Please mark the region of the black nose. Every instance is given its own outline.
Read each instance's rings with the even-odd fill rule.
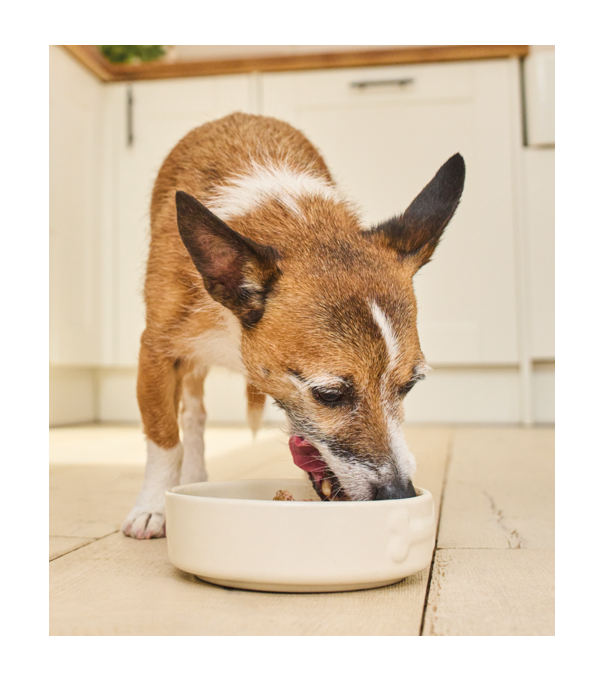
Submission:
[[[411,481],[399,481],[393,482],[376,487],[375,495],[373,500],[379,500],[402,499],[410,498],[416,496],[416,492]]]

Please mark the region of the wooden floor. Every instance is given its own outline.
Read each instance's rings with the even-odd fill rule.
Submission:
[[[440,509],[437,546],[432,567],[390,587],[374,590],[328,594],[277,594],[231,590],[207,584],[175,569],[167,559],[166,540],[135,541],[122,535],[119,528],[141,485],[144,462],[144,447],[139,428],[94,426],[50,430],[50,635],[554,635],[554,428],[408,426],[406,438],[419,463],[415,484],[432,492]],[[208,467],[211,480],[302,476],[292,462],[283,433],[264,429],[253,444],[246,429],[212,429],[207,432]]]

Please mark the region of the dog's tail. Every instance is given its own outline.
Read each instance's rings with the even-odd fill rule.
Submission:
[[[247,392],[247,422],[253,433],[254,436],[260,428],[262,423],[262,419],[266,395],[255,387],[249,383],[247,383],[246,394]]]

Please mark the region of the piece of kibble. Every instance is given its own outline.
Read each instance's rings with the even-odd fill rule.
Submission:
[[[275,495],[273,499],[275,501],[297,501],[288,490],[278,490]],[[313,499],[302,499],[298,501],[309,502],[313,501]]]
[[[293,501],[295,500],[291,493],[287,490],[278,490],[275,495],[273,499],[275,501]]]

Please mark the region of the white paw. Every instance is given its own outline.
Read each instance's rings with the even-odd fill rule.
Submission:
[[[135,508],[131,512],[122,524],[122,532],[126,535],[140,540],[145,539],[165,537],[165,514],[158,512],[151,512]]]
[[[160,538],[165,536],[165,492],[178,484],[178,477],[180,473],[183,449],[180,443],[171,449],[162,449],[148,440],[148,455],[143,484],[134,506],[122,525],[122,530],[125,535],[138,539]]]

